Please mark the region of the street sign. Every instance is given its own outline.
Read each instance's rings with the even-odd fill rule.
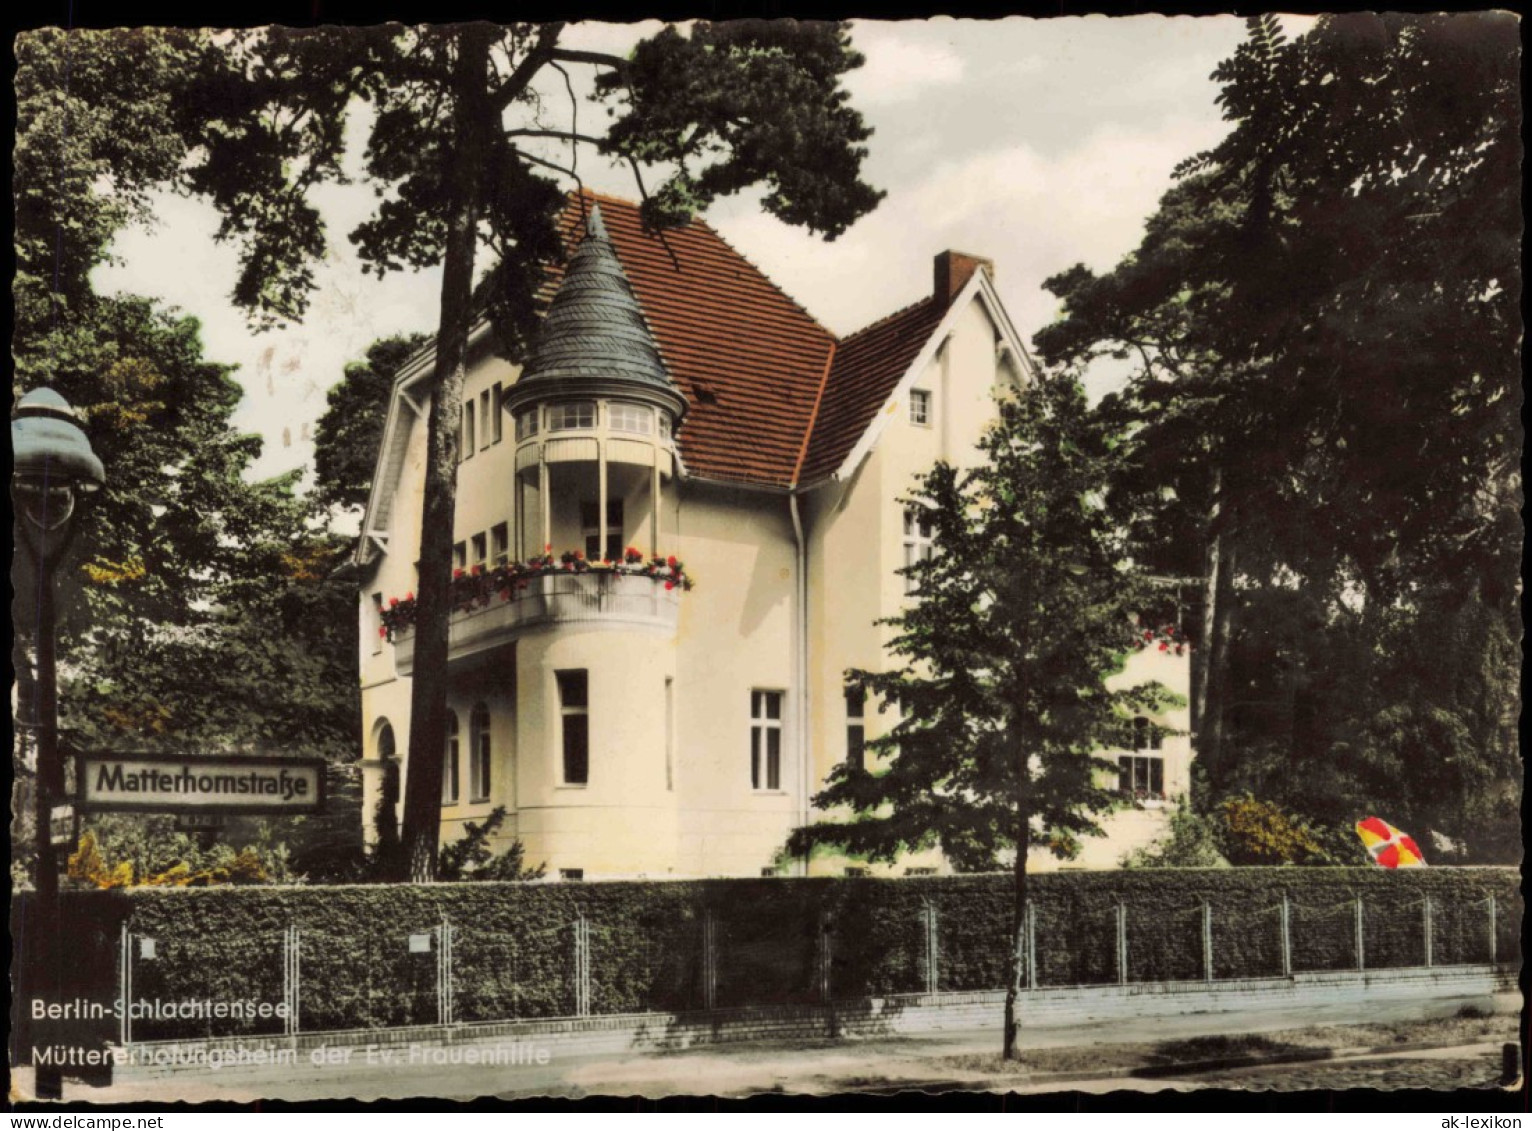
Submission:
[[[77,755],[76,802],[81,811],[132,811],[218,813],[309,813],[321,811],[324,803],[325,763],[321,760],[255,756],[184,757],[125,755],[92,753]]]
[[[73,847],[75,843],[75,807],[71,804],[53,806],[50,815],[50,843],[56,847]]]

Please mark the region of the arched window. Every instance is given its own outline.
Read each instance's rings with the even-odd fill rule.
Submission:
[[[377,757],[383,763],[380,778],[380,791],[376,811],[373,815],[378,844],[391,845],[398,841],[398,816],[397,812],[400,790],[400,770],[394,733],[390,724],[385,719],[377,729],[376,748]]]
[[[482,701],[473,708],[470,721],[471,741],[470,801],[485,801],[489,799],[491,787],[491,769],[492,745],[490,723],[490,713]]]
[[[455,804],[459,796],[459,726],[455,712],[448,710],[447,715],[447,728],[442,779],[442,805]]]

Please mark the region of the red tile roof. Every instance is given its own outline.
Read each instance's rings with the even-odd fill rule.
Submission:
[[[599,201],[606,227],[670,373],[690,405],[678,440],[689,472],[706,478],[780,487],[811,484],[833,472],[850,452],[943,316],[947,308],[930,297],[867,327],[840,342],[701,219],[661,237],[644,233],[636,203],[589,192],[584,203]],[[584,228],[581,199],[573,195],[563,220],[566,239],[576,244]],[[554,269],[543,294],[550,297],[563,272]]]
[[[843,339],[837,348],[817,418],[798,477],[799,484],[809,485],[833,473],[855,446],[945,314],[947,307],[928,297]]]

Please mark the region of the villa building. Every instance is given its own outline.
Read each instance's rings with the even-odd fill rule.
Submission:
[[[810,800],[836,764],[855,758],[889,718],[845,693],[845,670],[885,666],[886,618],[908,599],[899,567],[931,552],[930,535],[898,501],[937,460],[970,465],[997,398],[1024,393],[1034,366],[998,298],[989,261],[949,250],[935,257],[933,287],[921,300],[839,340],[700,220],[660,238],[644,234],[636,205],[589,195],[571,198],[565,231],[575,254],[550,280],[544,325],[524,368],[495,356],[487,324],[477,329],[464,393],[455,534],[461,605],[450,621],[450,719],[441,809],[445,841],[500,806],[509,814],[501,834],[524,842],[527,861],[566,879],[946,870],[938,852],[873,868],[843,857],[784,858],[788,833],[814,818]],[[359,548],[365,812],[372,821],[382,799],[399,798],[408,738],[414,632],[394,610],[414,592],[432,359],[428,351],[403,368],[395,382]],[[1155,747],[1146,733],[1143,749],[1124,753],[1122,787],[1136,802],[1107,820],[1111,835],[1088,842],[1080,865],[1109,866],[1163,827],[1162,803],[1187,789],[1189,740],[1174,734]],[[1132,657],[1123,678],[1156,678],[1185,694],[1185,660],[1152,647]],[[1184,711],[1155,721],[1185,732]]]

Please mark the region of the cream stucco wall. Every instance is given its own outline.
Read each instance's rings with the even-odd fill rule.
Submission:
[[[876,623],[905,606],[903,497],[939,459],[971,467],[980,435],[995,415],[995,396],[1013,389],[1015,367],[997,361],[998,326],[975,297],[955,310],[942,331],[940,347],[891,400],[876,443],[848,477],[799,496],[807,566],[806,670],[800,683],[799,549],[787,492],[745,489],[665,474],[656,548],[683,559],[697,586],[680,597],[678,624],[581,623],[519,629],[495,646],[452,660],[449,705],[459,718],[460,801],[442,809],[444,839],[501,804],[510,816],[500,840],[522,839],[529,863],[582,871],[587,878],[736,875],[799,870],[780,850],[804,816],[803,802],[846,755],[845,670],[885,668],[892,629]],[[370,824],[381,780],[376,737],[384,720],[391,726],[400,759],[408,750],[410,680],[398,673],[392,644],[379,643],[373,593],[386,601],[415,589],[427,405],[397,410],[409,437],[388,533],[388,547],[361,586],[360,637],[366,812]],[[460,466],[454,542],[483,534],[492,559],[491,529],[503,521],[515,538],[513,422],[506,416],[498,443],[477,410],[480,440]],[[563,782],[556,670],[589,672],[590,772],[584,786]],[[782,763],[779,789],[753,788],[750,773],[751,694],[758,689],[782,694]],[[594,481],[594,467],[552,469],[553,550],[581,548],[577,505]],[[651,474],[642,468],[613,464],[613,496],[624,499],[624,541],[649,551]],[[477,701],[490,708],[494,760],[489,798],[470,798],[470,712]],[[1159,828],[1163,815],[1136,810],[1114,815],[1109,847],[1089,856],[1091,866],[1108,866]],[[486,356],[468,374],[464,400],[514,383],[516,368]],[[1184,696],[1185,673],[1155,668],[1160,656],[1134,656],[1122,678],[1158,678]],[[1189,741],[1165,739],[1167,791],[1186,789]],[[945,866],[935,850],[870,869],[880,875]],[[835,874],[867,863],[824,852],[808,863],[810,872]],[[925,426],[910,421],[908,388],[929,392],[933,417]],[[894,724],[869,701],[862,722],[869,740]],[[1160,721],[1184,731],[1184,710]],[[541,522],[535,499],[526,518]]]
[[[878,442],[846,481],[829,483],[810,494],[807,507],[810,529],[810,601],[812,760],[817,784],[845,757],[847,748],[844,673],[849,669],[883,670],[891,663],[886,647],[895,630],[876,622],[899,612],[906,604],[905,579],[895,572],[904,565],[905,541],[902,498],[914,493],[918,479],[942,459],[958,467],[973,467],[979,457],[978,442],[996,414],[996,397],[1010,390],[1011,374],[997,364],[998,329],[978,300],[957,308],[935,354],[889,402]],[[946,868],[935,850],[905,856],[892,864],[872,864],[827,851],[816,852],[810,871],[817,874],[838,874],[851,867],[877,874],[902,874],[912,868]],[[886,733],[898,720],[869,700],[862,720],[868,740]],[[929,393],[929,421],[922,425],[911,420],[909,389]]]

